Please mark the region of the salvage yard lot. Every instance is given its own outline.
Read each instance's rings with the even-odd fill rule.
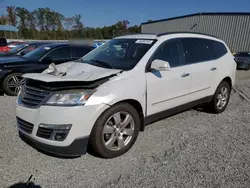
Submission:
[[[141,133],[133,148],[123,156],[114,159],[106,160],[87,154],[79,158],[71,159],[61,159],[48,156],[35,150],[21,141],[18,136],[15,119],[15,97],[0,96],[0,120],[1,124],[0,139],[0,187],[7,187],[19,182],[26,182],[30,175],[33,175],[32,180],[35,184],[45,187],[150,187],[249,187],[250,183],[250,104],[246,98],[250,97],[250,71],[239,71],[237,74],[237,83],[236,88],[245,94],[245,98],[233,90],[229,105],[227,109],[224,113],[217,115],[210,114],[193,109],[147,126],[145,132]]]

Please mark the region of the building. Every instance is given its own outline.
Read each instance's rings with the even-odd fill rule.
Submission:
[[[250,13],[199,13],[177,17],[172,18],[153,21],[142,23],[142,33],[155,33],[183,31],[204,33],[218,37],[225,41],[229,47],[232,52],[245,51],[250,51]]]

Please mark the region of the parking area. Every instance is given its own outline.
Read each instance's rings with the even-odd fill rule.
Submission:
[[[123,156],[113,159],[106,160],[98,158],[90,154],[87,154],[79,158],[71,159],[61,159],[49,156],[39,152],[20,140],[17,131],[15,117],[15,97],[0,96],[0,120],[1,124],[0,139],[0,183],[1,187],[8,187],[16,183],[22,182],[26,182],[31,175],[34,183],[42,187],[89,187],[192,187],[249,187],[250,183],[250,105],[248,101],[250,100],[250,71],[237,71],[237,83],[236,87],[241,93],[233,91],[231,96],[231,100],[227,109],[224,113],[217,115],[207,113],[193,109],[147,126],[145,132],[140,133],[137,141],[132,149]]]

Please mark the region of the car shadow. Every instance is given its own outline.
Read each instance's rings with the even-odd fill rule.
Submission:
[[[43,188],[39,185],[36,185],[32,182],[25,183],[23,182],[18,182],[20,183],[16,183],[8,187],[9,188]]]

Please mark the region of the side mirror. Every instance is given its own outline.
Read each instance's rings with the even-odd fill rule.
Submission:
[[[47,57],[46,57],[42,59],[42,63],[43,62],[50,64],[51,64],[53,60],[51,59],[53,58]]]
[[[156,59],[152,61],[150,69],[151,68],[152,70],[163,71],[168,71],[170,70],[170,66],[168,62],[166,61],[161,60],[157,59]]]

